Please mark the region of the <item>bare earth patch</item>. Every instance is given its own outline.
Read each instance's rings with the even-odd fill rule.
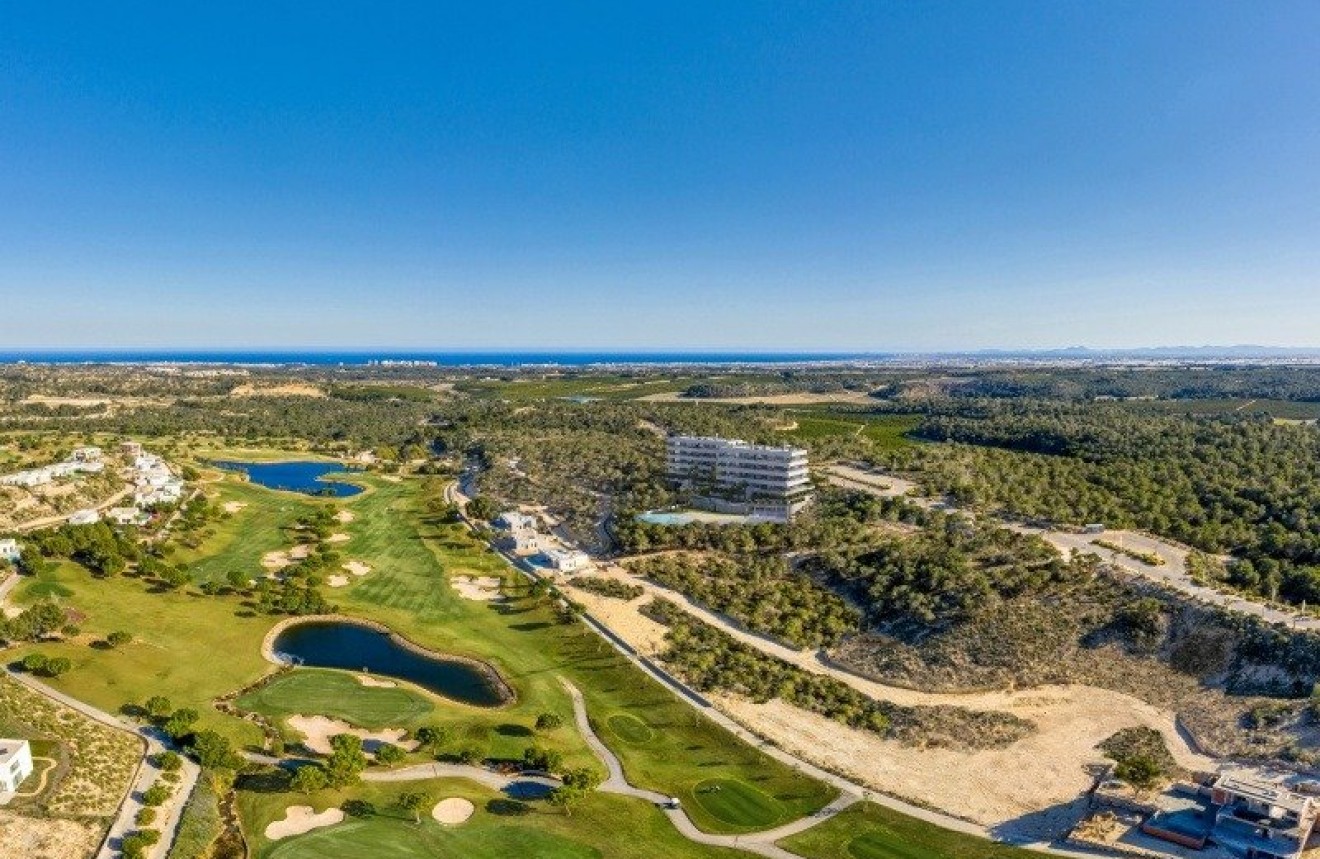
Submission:
[[[223,504],[222,508],[225,513],[233,514],[242,510],[248,506],[246,502],[230,501]]]
[[[335,514],[335,519],[342,524],[347,524],[355,520],[355,515],[350,511],[346,510],[342,510]]]
[[[301,396],[319,398],[323,398],[327,395],[321,389],[309,384],[301,383],[293,383],[280,385],[258,386],[248,383],[244,383],[231,390],[229,395],[233,397],[243,397],[266,396],[272,397],[289,396]]]
[[[468,799],[453,797],[442,800],[432,808],[432,817],[439,823],[449,825],[459,824],[468,820],[474,812],[474,805]]]
[[[311,547],[307,544],[299,544],[287,550],[277,550],[265,553],[262,558],[261,563],[264,568],[271,571],[278,570],[291,565],[296,561],[305,559],[310,555]]]
[[[341,823],[344,818],[344,812],[337,808],[330,808],[317,814],[311,806],[298,805],[288,807],[284,819],[268,824],[264,831],[265,836],[272,841],[305,833],[312,830]]]
[[[354,676],[362,686],[366,687],[389,688],[396,688],[398,684],[393,681],[383,680],[364,674],[358,674]]]
[[[1086,765],[1106,762],[1096,745],[1123,727],[1141,724],[1154,726],[1167,736],[1175,733],[1172,717],[1131,697],[1095,687],[1073,686],[1038,690],[1010,695],[989,692],[981,702],[990,705],[990,696],[1002,696],[998,706],[1036,724],[1037,731],[1007,748],[970,751],[906,746],[802,710],[777,699],[761,704],[721,693],[710,696],[719,708],[785,749],[881,791],[943,809],[985,825],[1003,825],[1022,817],[1031,820],[1032,830],[1020,821],[1013,835],[1057,835],[1075,820],[1076,810],[1070,807],[1093,783]],[[1179,764],[1191,770],[1213,769],[1213,759],[1191,753],[1183,743],[1168,743]],[[953,695],[948,702],[966,706],[974,696]]]
[[[407,730],[400,728],[389,728],[374,732],[356,727],[344,721],[322,716],[294,715],[287,720],[290,727],[304,736],[303,744],[313,752],[327,755],[332,753],[330,738],[338,734],[351,734],[362,739],[366,750],[370,752],[384,742],[412,751],[418,746],[417,741],[404,741]]]
[[[0,832],[4,833],[0,841],[0,859],[32,859],[37,856],[46,859],[80,859],[93,854],[100,839],[100,830],[95,824],[63,819],[29,817],[0,810]]]
[[[459,593],[465,599],[477,601],[488,601],[500,599],[500,578],[491,576],[475,577],[463,575],[451,576],[450,582],[451,587]]]
[[[360,561],[355,560],[344,563],[343,568],[355,576],[364,576],[371,572],[372,568],[367,564]]]
[[[325,583],[330,587],[335,588],[339,588],[347,586],[350,581],[349,577],[344,575],[330,575]]]
[[[337,532],[328,537],[325,542],[333,544],[346,542],[352,539],[349,534],[341,532]]]

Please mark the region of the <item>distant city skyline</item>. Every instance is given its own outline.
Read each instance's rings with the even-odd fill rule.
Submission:
[[[315,9],[272,3],[250,11],[114,5],[9,7],[0,17],[0,349],[170,349],[905,352],[1225,345],[1320,347],[1320,4],[1299,2],[714,3],[630,4],[326,4]]]

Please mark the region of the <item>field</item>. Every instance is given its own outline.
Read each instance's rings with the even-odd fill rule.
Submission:
[[[49,656],[67,656],[74,668],[51,684],[108,712],[118,712],[125,704],[140,704],[154,694],[165,695],[176,705],[198,709],[201,727],[218,729],[240,744],[258,743],[261,735],[254,725],[223,715],[210,705],[216,697],[252,683],[270,668],[260,654],[261,641],[274,620],[251,613],[235,597],[205,597],[192,590],[164,591],[132,577],[96,579],[75,564],[61,563],[40,576],[25,580],[17,590],[17,602],[26,603],[54,594],[81,616],[82,635],[71,641],[24,646],[15,651],[14,659],[33,651]],[[114,650],[94,646],[113,630],[131,631],[135,641]]]
[[[303,668],[284,675],[237,699],[234,703],[241,709],[262,713],[278,723],[289,716],[299,714],[315,714],[343,720],[360,727],[373,730],[389,727],[412,727],[420,723],[435,710],[435,705],[420,693],[404,687],[388,688],[365,686],[350,674],[336,671]]]
[[[392,859],[427,859],[438,856],[461,856],[465,859],[505,859],[514,855],[543,859],[670,859],[714,859],[747,855],[734,851],[700,846],[683,839],[658,810],[643,802],[596,792],[567,814],[539,802],[520,802],[463,780],[445,779],[405,784],[370,783],[347,791],[325,791],[310,798],[290,793],[242,791],[241,814],[251,827],[254,859],[341,859],[345,857],[388,857]],[[369,803],[376,813],[363,817],[350,817],[340,824],[272,843],[261,834],[267,823],[282,818],[288,805],[310,804],[317,810],[340,805],[349,798]],[[438,825],[429,816],[430,804],[447,797],[466,797],[477,809],[467,822],[452,826]],[[402,791],[424,789],[429,798],[420,823],[397,807],[397,799]]]
[[[964,859],[1029,859],[1039,854],[940,828],[872,803],[857,803],[832,819],[780,842],[781,846],[810,859]]]
[[[628,400],[652,394],[683,391],[698,379],[681,377],[658,379],[641,379],[628,376],[606,375],[591,375],[580,377],[519,379],[515,381],[485,380],[465,382],[456,386],[458,390],[475,397],[519,401],[566,397],[585,397],[612,400]]]
[[[894,450],[914,443],[909,435],[918,425],[919,417],[907,415],[878,415],[822,409],[799,410],[786,408],[784,415],[786,422],[796,423],[796,427],[783,433],[786,438],[801,441],[816,441],[833,437],[857,437],[869,441],[874,449],[881,451]]]

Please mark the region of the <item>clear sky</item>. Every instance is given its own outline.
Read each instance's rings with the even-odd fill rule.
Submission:
[[[9,3],[0,6],[0,347],[735,348],[877,350],[1221,344],[1320,345],[1320,3],[1235,0],[958,3],[722,0],[652,3]]]

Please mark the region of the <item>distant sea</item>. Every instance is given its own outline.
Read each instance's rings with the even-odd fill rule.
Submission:
[[[358,366],[376,363],[427,362],[446,367],[484,366],[501,367],[534,366],[648,365],[783,364],[826,363],[887,359],[894,356],[884,354],[785,352],[666,352],[473,351],[469,352],[314,351],[133,350],[0,350],[0,364],[26,363],[55,364],[176,364],[278,366],[301,365],[328,366]]]

